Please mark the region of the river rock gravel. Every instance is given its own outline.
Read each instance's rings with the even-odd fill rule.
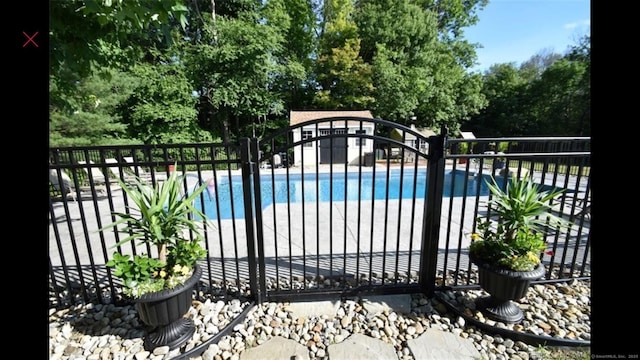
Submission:
[[[531,285],[526,297],[518,301],[526,317],[520,324],[503,324],[484,318],[481,312],[475,310],[474,298],[488,295],[482,290],[450,290],[437,292],[437,296],[429,298],[421,294],[412,294],[411,312],[407,314],[386,311],[369,315],[360,298],[343,299],[335,316],[316,316],[304,318],[293,318],[286,302],[268,302],[258,305],[236,299],[225,301],[208,299],[202,294],[195,300],[187,316],[194,320],[196,332],[184,346],[170,351],[168,347],[159,347],[150,352],[144,349],[143,338],[147,331],[139,319],[133,305],[116,306],[90,303],[49,310],[49,355],[51,360],[105,360],[109,359],[136,360],[192,359],[199,360],[238,360],[243,350],[260,345],[275,336],[291,339],[307,347],[311,359],[327,359],[327,347],[331,344],[340,343],[352,334],[364,334],[392,344],[400,360],[414,360],[406,341],[416,338],[430,328],[446,331],[471,340],[484,359],[542,359],[541,347],[482,330],[470,323],[469,319],[509,331],[588,344],[590,340],[590,282],[581,279],[563,283]],[[248,313],[244,319],[239,318],[245,309]],[[219,335],[223,331],[229,331],[223,336]],[[235,318],[238,324],[231,325]]]

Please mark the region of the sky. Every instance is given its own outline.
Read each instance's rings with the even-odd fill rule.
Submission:
[[[591,4],[589,0],[489,0],[487,6],[477,13],[479,20],[476,25],[464,29],[465,38],[472,43],[479,43],[483,47],[476,50],[478,64],[470,70],[483,72],[495,64],[516,62],[516,67],[542,51],[564,54],[569,46],[576,45],[581,37],[590,33]]]

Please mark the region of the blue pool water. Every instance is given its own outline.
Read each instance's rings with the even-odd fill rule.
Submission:
[[[273,183],[270,175],[263,176],[261,182],[261,197],[263,209],[274,203],[285,203],[315,202],[317,198],[320,202],[331,201],[385,199],[388,193],[388,199],[399,199],[424,198],[426,187],[426,169],[419,169],[415,177],[413,171],[406,172],[400,178],[400,171],[390,170],[387,185],[387,172],[376,172],[374,180],[372,172],[363,172],[360,179],[358,173],[348,173],[345,179],[344,173],[334,173],[332,178],[329,173],[312,174],[304,174],[304,180],[301,174],[289,174],[289,184],[287,189],[287,174],[275,174]],[[219,209],[221,219],[244,218],[244,202],[241,176],[233,176],[230,182],[228,178],[219,180],[217,189],[213,196],[205,191],[203,198],[204,204],[204,211],[209,219],[217,219]],[[475,177],[468,177],[465,193],[465,173],[448,171],[445,175],[444,196],[475,196],[479,185]],[[480,195],[488,195],[489,191],[483,181],[480,187]],[[402,183],[402,194],[400,194],[400,187]]]

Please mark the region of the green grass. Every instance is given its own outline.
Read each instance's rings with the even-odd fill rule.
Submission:
[[[566,174],[567,172],[572,175],[590,176],[590,166],[581,166],[583,167],[576,166],[558,165],[551,163],[547,164],[546,172],[556,172],[559,174]],[[532,163],[528,161],[512,160],[508,160],[508,168],[517,168],[520,166],[523,168],[529,169],[532,167]],[[542,171],[544,164],[542,163],[533,163],[533,169],[538,171]],[[485,159],[485,164],[491,165],[493,160],[494,159]]]
[[[586,360],[591,358],[590,348],[579,347],[573,348],[564,347],[560,348],[548,347],[540,347],[538,350],[541,355],[543,360]]]

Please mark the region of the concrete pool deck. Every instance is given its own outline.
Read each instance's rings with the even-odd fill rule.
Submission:
[[[262,229],[264,241],[264,257],[274,266],[267,268],[275,271],[275,264],[302,276],[307,270],[315,274],[317,269],[328,269],[330,273],[339,272],[367,273],[371,272],[384,273],[398,264],[407,271],[418,271],[418,257],[422,240],[423,199],[404,199],[384,201],[339,201],[301,204],[297,203],[268,205],[261,213]],[[100,227],[112,222],[110,208],[125,210],[122,189],[111,189],[111,198],[101,197],[95,200],[83,196],[83,201],[53,202],[53,212],[59,220],[50,222],[49,251],[52,266],[62,265],[61,253],[67,255],[64,263],[68,266],[75,265],[76,257],[67,258],[72,254],[76,254],[80,264],[89,264],[89,258],[96,264],[105,264],[114,250],[109,247],[116,242],[113,232],[96,232]],[[476,205],[482,211],[483,202],[488,197],[450,197],[443,200],[440,225],[441,233],[438,242],[440,268],[445,259],[444,249],[448,249],[447,257],[449,266],[454,267],[459,260],[462,267],[468,265],[465,249],[468,245]],[[246,224],[244,219],[212,220],[207,232],[207,245],[212,259],[217,259],[223,267],[229,267],[227,276],[246,276],[245,270],[228,265],[238,261],[246,262],[248,251],[246,243]],[[274,173],[287,174],[287,168],[273,169]],[[301,168],[288,168],[289,173],[301,173]],[[334,166],[333,171],[344,170],[345,166]],[[347,167],[348,171],[358,171],[359,167]],[[373,167],[362,167],[362,171],[372,171]],[[229,261],[218,260],[224,256],[229,257]],[[322,172],[329,172],[329,167],[325,166]],[[208,174],[203,172],[202,176],[205,180]],[[96,211],[101,215],[99,223]],[[69,227],[66,219],[72,220]]]

